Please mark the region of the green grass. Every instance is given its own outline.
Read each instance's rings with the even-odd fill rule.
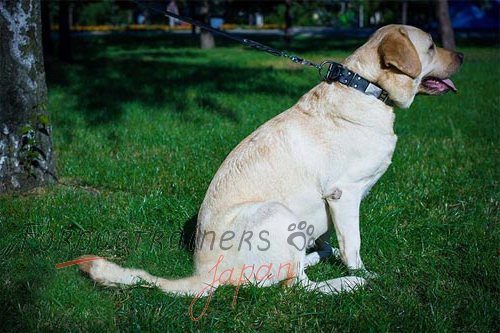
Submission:
[[[367,267],[381,276],[357,293],[334,296],[311,294],[296,288],[241,288],[236,307],[231,306],[234,287],[218,289],[203,320],[192,322],[187,311],[192,299],[166,295],[155,289],[130,288],[116,289],[101,288],[79,274],[76,266],[55,270],[54,265],[87,253],[112,256],[122,265],[143,268],[154,274],[166,277],[188,276],[192,271],[192,255],[180,245],[182,227],[196,214],[213,174],[229,151],[260,124],[292,105],[298,98],[319,81],[316,73],[283,60],[230,44],[211,51],[197,50],[194,40],[167,36],[146,38],[118,37],[96,38],[75,41],[77,61],[70,66],[52,62],[47,68],[51,117],[60,178],[64,184],[23,196],[0,196],[0,305],[1,330],[46,331],[112,330],[135,331],[354,331],[450,331],[479,332],[494,331],[498,323],[499,276],[498,267],[498,205],[499,54],[497,48],[462,48],[467,60],[455,80],[460,94],[437,97],[418,97],[410,110],[397,110],[396,129],[399,139],[392,166],[362,204],[362,253]],[[291,49],[312,60],[341,59],[351,52],[359,41],[298,40]],[[309,269],[309,277],[319,280],[330,279],[348,273],[339,261],[331,261]]]

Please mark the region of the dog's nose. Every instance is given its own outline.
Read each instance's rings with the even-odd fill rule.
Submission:
[[[464,54],[460,52],[456,52],[456,55],[460,62],[460,64],[462,64],[464,60]]]

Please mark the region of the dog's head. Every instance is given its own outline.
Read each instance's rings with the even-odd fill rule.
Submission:
[[[437,47],[433,41],[431,35],[415,27],[400,25],[389,25],[380,29],[371,37],[367,43],[360,48],[350,57],[346,61],[346,65],[355,71],[359,70],[361,75],[365,74],[367,79],[375,82],[388,92],[392,100],[399,106],[405,108],[410,106],[416,94],[420,93],[432,95],[439,95],[449,91],[457,90],[450,78],[460,67],[465,56],[461,53]]]

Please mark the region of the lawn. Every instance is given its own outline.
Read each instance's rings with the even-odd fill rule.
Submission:
[[[418,97],[410,110],[396,110],[396,132],[399,138],[391,167],[361,205],[362,251],[366,266],[380,275],[366,288],[355,293],[332,296],[307,293],[299,288],[241,288],[235,307],[231,306],[235,287],[222,287],[216,292],[204,317],[195,323],[187,313],[192,299],[166,295],[157,290],[136,287],[117,289],[99,287],[80,274],[75,266],[57,270],[54,265],[88,253],[111,257],[124,266],[141,267],[158,276],[181,277],[192,273],[192,254],[182,246],[182,230],[188,228],[199,207],[212,176],[231,149],[259,125],[292,105],[319,80],[316,72],[274,57],[229,43],[209,52],[197,49],[196,40],[169,36],[144,37],[118,36],[74,40],[76,63],[67,66],[52,60],[47,67],[51,119],[61,184],[20,196],[0,196],[0,284],[0,331],[187,331],[339,331],[449,331],[480,332],[495,331],[498,323],[499,292],[498,247],[499,82],[500,73],[498,48],[462,46],[467,60],[454,81],[460,92],[439,97]],[[310,40],[296,40],[289,49],[312,60],[343,59],[362,41]],[[309,269],[310,279],[323,280],[348,274],[341,263],[333,259]],[[196,304],[195,313],[202,311],[202,301]],[[279,43],[259,38],[281,48]]]

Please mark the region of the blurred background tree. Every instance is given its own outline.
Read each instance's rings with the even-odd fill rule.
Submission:
[[[112,24],[110,25],[128,24],[133,23],[129,8],[122,2],[112,1],[105,1],[103,2],[93,2],[83,5],[82,2],[76,7],[78,11],[78,19],[76,23],[80,25],[89,25]]]
[[[437,16],[439,21],[440,33],[442,42],[444,47],[450,49],[455,50],[455,39],[453,30],[449,14],[449,9],[448,0],[437,0],[436,2]]]
[[[360,29],[365,29],[364,35],[385,24],[397,23],[414,25],[431,32],[437,32],[446,47],[454,48],[454,39],[453,28],[498,30],[499,8],[499,0],[407,0],[395,1],[373,0],[281,0],[256,1],[241,0],[175,0],[180,14],[189,16],[216,27],[238,26],[242,28],[281,28],[286,42],[290,42],[296,30],[291,27],[321,27],[350,30],[354,33]],[[44,31],[51,25],[46,22],[51,21],[54,29],[58,27],[60,33],[59,54],[62,60],[68,61],[72,60],[70,32],[72,28],[83,29],[87,26],[99,26],[128,27],[132,24],[144,25],[146,31],[150,24],[167,24],[168,20],[162,15],[130,1],[107,0],[99,1],[68,1],[42,0],[42,12]],[[211,34],[192,27],[192,33],[200,35],[200,47],[205,48],[215,47],[215,39]],[[158,9],[166,9],[171,0],[150,0],[142,2],[148,6],[152,6]],[[48,53],[52,48],[49,33],[44,33],[44,44]]]

